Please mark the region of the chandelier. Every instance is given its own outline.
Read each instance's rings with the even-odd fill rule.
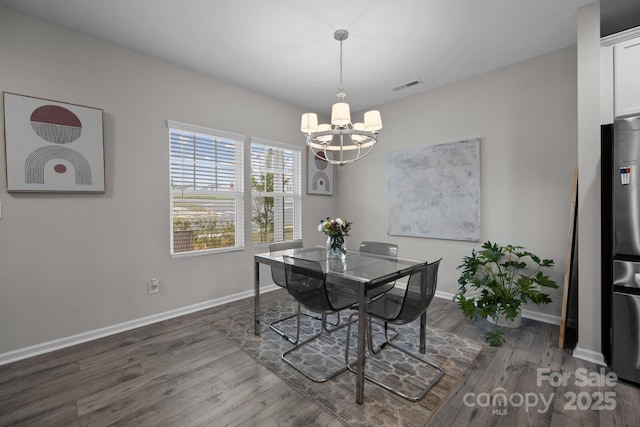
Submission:
[[[363,122],[352,123],[351,118],[349,104],[343,101],[346,96],[343,85],[343,60],[342,49],[343,41],[347,39],[349,34],[347,30],[341,29],[334,32],[334,38],[340,42],[340,84],[337,95],[338,102],[332,105],[331,124],[318,124],[317,113],[306,113],[302,115],[301,126],[301,131],[306,134],[306,143],[314,153],[316,157],[324,159],[330,163],[337,165],[341,168],[346,164],[352,163],[364,157],[370,153],[377,141],[378,131],[382,128],[382,124],[380,112],[376,110],[366,111]]]

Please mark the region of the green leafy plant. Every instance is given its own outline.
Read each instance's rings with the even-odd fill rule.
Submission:
[[[174,231],[188,231],[192,230],[192,225],[190,221],[189,220],[178,217],[174,217],[173,222],[173,227]]]
[[[491,346],[500,346],[504,341],[501,330],[497,329],[497,319],[501,318],[512,320],[521,314],[522,304],[530,302],[537,304],[549,304],[552,300],[549,295],[543,292],[544,288],[558,289],[557,283],[544,274],[543,269],[554,267],[554,261],[550,259],[541,259],[521,246],[508,245],[504,246],[486,241],[479,251],[473,250],[471,256],[465,256],[458,268],[462,273],[458,281],[459,289],[453,298],[466,317],[471,319],[491,317],[496,320],[493,331],[485,333],[485,339]]]

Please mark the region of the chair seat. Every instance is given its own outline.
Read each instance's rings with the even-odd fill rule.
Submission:
[[[342,310],[347,308],[357,303],[358,299],[356,295],[345,291],[345,289],[351,290],[352,289],[343,286],[335,285],[327,283],[327,295],[329,299],[331,304],[335,310]]]
[[[322,298],[324,293],[324,289],[312,289],[302,293],[296,293],[295,299],[304,307],[309,310],[312,310],[318,313],[334,312],[331,306],[322,307],[318,306],[316,302],[320,298]]]
[[[389,282],[391,283],[386,283],[378,286],[372,289],[368,290],[366,296],[368,300],[372,300],[390,291],[395,286],[395,282]],[[343,287],[338,287],[338,291],[342,293],[353,297],[357,297],[357,289],[348,287],[341,286]]]
[[[385,294],[384,297],[371,302],[368,305],[368,314],[381,319],[395,318],[402,308],[404,297],[402,290],[394,289]]]
[[[391,322],[395,324],[404,324],[412,322],[416,317],[413,316],[401,317],[401,311],[413,313],[419,312],[421,307],[428,305],[428,297],[416,292],[403,292],[403,290],[395,289],[388,292],[381,298],[370,302],[368,306],[368,314],[371,316],[387,322]]]

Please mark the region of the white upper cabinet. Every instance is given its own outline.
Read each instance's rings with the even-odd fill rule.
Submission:
[[[615,117],[632,114],[640,114],[640,36],[632,39],[617,43],[613,47],[614,73],[614,105]]]

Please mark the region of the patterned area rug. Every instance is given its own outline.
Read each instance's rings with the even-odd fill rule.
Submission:
[[[427,346],[424,358],[444,369],[445,374],[423,399],[417,402],[405,400],[370,382],[365,381],[365,397],[362,406],[355,402],[356,375],[347,371],[323,383],[312,382],[281,359],[281,354],[293,346],[267,326],[269,322],[294,313],[296,306],[294,300],[288,296],[261,305],[263,323],[261,336],[253,334],[253,312],[244,312],[215,322],[213,326],[252,357],[298,391],[311,399],[348,426],[424,426],[474,361],[482,349],[482,344],[427,326]],[[367,374],[397,386],[406,388],[409,393],[416,393],[415,382],[427,380],[437,374],[437,370],[406,358],[402,352],[388,346],[377,354],[368,356],[366,364]],[[342,328],[290,354],[290,358],[303,365],[314,374],[321,375],[329,369],[344,366],[344,355],[346,339],[346,328]],[[400,334],[393,342],[419,355],[419,320],[410,324],[398,327]],[[320,329],[320,321],[302,315],[300,343]],[[354,362],[357,336],[357,322],[352,327],[350,350],[350,362]],[[295,318],[277,324],[283,330],[295,337]],[[373,325],[373,335],[376,346],[385,339],[381,326]],[[347,316],[343,315],[340,324],[346,324]]]

